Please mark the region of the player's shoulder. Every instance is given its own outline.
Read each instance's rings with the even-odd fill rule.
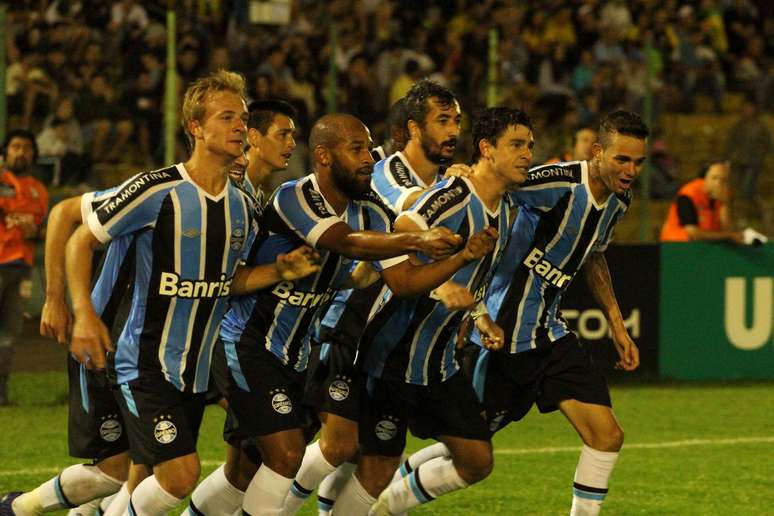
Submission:
[[[384,174],[388,174],[398,183],[402,185],[409,185],[414,183],[411,176],[411,173],[400,152],[396,152],[385,158],[376,164],[375,171],[379,171]]]
[[[272,203],[277,210],[286,212],[298,209],[302,209],[315,215],[316,217],[323,218],[331,216],[331,210],[327,207],[325,199],[319,188],[314,174],[313,173],[306,176],[286,182],[279,186],[273,195],[273,199]]]
[[[472,191],[471,185],[467,179],[460,177],[452,177],[443,180],[437,183],[426,192],[415,207],[419,211],[427,218],[432,218],[435,214],[443,213],[467,203]]]
[[[527,175],[527,179],[522,187],[557,184],[581,184],[583,177],[583,169],[586,163],[581,161],[571,161],[546,164],[531,168]]]
[[[391,209],[373,189],[370,189],[358,199],[354,201],[360,205],[376,211],[387,216],[387,218],[392,219],[394,218],[394,214]]]

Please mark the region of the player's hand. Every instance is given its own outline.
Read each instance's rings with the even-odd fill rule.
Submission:
[[[62,300],[51,300],[47,299],[43,306],[40,325],[40,335],[56,339],[57,343],[66,347],[69,338],[72,325],[72,315],[66,303]]]
[[[80,314],[76,314],[74,322],[70,350],[73,356],[88,369],[104,369],[106,363],[105,352],[114,350],[107,327],[94,311],[90,311]]]
[[[475,324],[481,336],[482,345],[487,349],[495,351],[502,349],[504,344],[504,330],[494,321],[493,321],[489,314],[484,314],[476,319]]]
[[[379,279],[380,275],[373,267],[370,262],[364,261],[360,261],[355,267],[350,275],[350,282],[355,289],[364,289],[371,285]]]
[[[459,284],[452,281],[447,281],[435,289],[430,294],[430,298],[440,300],[449,311],[470,310],[476,305],[473,296],[467,288]]]
[[[319,271],[319,265],[320,255],[310,247],[306,246],[302,246],[288,253],[278,255],[275,263],[277,270],[282,279],[289,281],[300,279]]]
[[[639,365],[640,361],[638,348],[628,333],[625,329],[612,331],[612,337],[617,351],[619,355],[620,359],[616,364],[616,369],[622,369],[626,371],[634,371]]]
[[[442,260],[454,254],[462,243],[463,241],[462,237],[454,233],[446,227],[437,227],[417,233],[420,237],[417,251],[421,252],[434,260]]]
[[[445,178],[456,177],[461,177],[468,178],[473,175],[473,169],[469,166],[461,163],[457,163],[452,165],[445,170],[444,175]]]
[[[496,229],[488,225],[484,230],[471,237],[467,242],[465,248],[461,251],[462,257],[465,261],[472,261],[482,258],[493,251],[494,247],[499,235]]]

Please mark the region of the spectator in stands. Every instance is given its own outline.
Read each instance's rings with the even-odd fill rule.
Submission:
[[[700,177],[689,182],[678,191],[676,198],[670,207],[660,237],[661,241],[677,241],[728,240],[737,243],[743,243],[743,233],[733,229],[729,206],[732,195],[730,184],[730,166],[727,160],[714,160],[702,168]]]
[[[408,59],[405,64],[404,69],[404,73],[397,77],[393,83],[390,90],[389,100],[390,106],[400,99],[403,98],[413,85],[416,82],[422,77],[422,72],[419,63],[413,59]]]
[[[4,165],[0,180],[0,406],[9,404],[7,388],[13,351],[11,346],[21,330],[22,317],[21,288],[22,282],[28,278],[33,264],[33,240],[40,236],[40,230],[48,209],[48,193],[44,185],[30,174],[37,157],[37,151],[34,134],[24,129],[9,131],[2,148]]]
[[[57,102],[56,109],[45,121],[43,129],[37,137],[37,145],[41,156],[59,158],[60,164],[61,176],[60,180],[62,184],[72,183],[77,184],[84,182],[88,178],[89,170],[89,165],[84,156],[84,148],[80,124],[75,117],[74,104],[73,99],[68,96],[61,96]]]
[[[752,94],[748,94],[741,108],[741,116],[729,131],[727,142],[727,154],[730,158],[732,170],[737,180],[742,199],[751,204],[757,204],[756,198],[758,186],[758,179],[764,167],[765,160],[774,149],[772,142],[771,130],[761,116],[757,102]]]
[[[97,74],[92,77],[87,89],[80,98],[78,119],[83,122],[86,142],[90,144],[92,162],[116,162],[122,159],[126,151],[126,147],[133,130],[133,125],[127,109],[121,103],[117,93],[108,83],[105,75]]]

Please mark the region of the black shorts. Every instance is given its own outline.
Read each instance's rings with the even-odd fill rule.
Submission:
[[[228,388],[228,369],[223,342],[219,337],[214,344],[211,362],[210,374],[208,388],[206,395],[206,405],[217,404],[226,397],[226,393]]]
[[[129,444],[123,418],[112,388],[104,371],[94,371],[81,368],[79,362],[69,355],[67,361],[69,384],[69,402],[68,435],[69,452],[72,457],[91,459],[98,461],[125,452],[129,449]]]
[[[309,410],[302,404],[305,378],[305,374],[284,365],[273,355],[263,348],[250,353],[240,354],[240,369],[238,375],[229,367],[228,374],[227,400],[229,413],[224,430],[224,438],[231,444],[249,438],[272,434],[281,431],[298,428],[303,430],[308,421]]]
[[[578,340],[575,334],[571,333],[550,345],[532,350],[515,354],[481,351],[472,373],[474,389],[483,401],[486,410],[489,429],[493,433],[505,427],[508,423],[522,419],[529,411],[534,403],[542,414],[557,410],[560,402],[569,399],[597,405],[612,406],[607,382],[594,363],[590,353],[585,344]]]
[[[355,364],[357,349],[347,344],[333,342],[320,345],[313,345],[308,366],[304,402],[317,413],[326,412],[357,422],[359,414],[360,394],[363,387],[362,375]]]
[[[368,390],[369,394],[362,397],[359,434],[364,455],[400,456],[405,448],[407,428],[415,436],[422,439],[444,435],[474,440],[489,441],[490,437],[483,415],[483,409],[464,374],[459,372],[444,382],[428,386],[407,384],[401,379],[373,379]]]
[[[173,385],[160,376],[139,378],[119,385],[117,395],[127,429],[130,448],[130,457],[134,463],[152,466],[196,451],[196,444],[205,406],[205,393],[192,393],[180,391]]]

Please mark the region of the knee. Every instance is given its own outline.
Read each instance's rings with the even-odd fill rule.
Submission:
[[[279,474],[288,478],[294,477],[300,468],[303,457],[304,448],[288,447],[272,451],[271,456],[265,458],[266,465]]]
[[[468,454],[464,457],[458,458],[453,458],[453,462],[456,469],[461,478],[468,484],[473,484],[482,481],[490,475],[493,469],[494,463],[491,448],[485,452]]]
[[[172,495],[178,498],[184,498],[192,492],[196,486],[200,475],[200,466],[198,461],[193,461],[185,460],[163,472],[157,471],[155,473],[157,480],[163,489]]]
[[[594,433],[591,439],[591,442],[586,444],[595,449],[601,451],[612,452],[616,452],[620,450],[624,441],[624,433],[622,428],[617,424],[611,426],[603,431]]]
[[[390,483],[396,468],[400,460],[400,457],[377,457],[372,456],[361,459],[356,476],[364,489],[372,496],[377,497]]]
[[[107,458],[97,463],[96,465],[102,473],[122,482],[126,481],[128,477],[129,465],[129,460],[128,453],[122,453],[117,455]]]
[[[320,448],[325,459],[333,466],[337,466],[350,459],[355,455],[358,449],[358,443],[357,438],[350,435],[340,435],[333,439],[320,440]]]

